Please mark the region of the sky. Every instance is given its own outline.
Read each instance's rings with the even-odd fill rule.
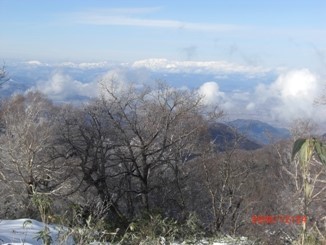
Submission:
[[[105,60],[126,62],[150,58],[165,58],[173,60],[198,60],[202,61],[223,60],[245,64],[272,67],[284,66],[289,67],[308,67],[312,69],[319,69],[326,64],[326,2],[322,0],[275,0],[271,1],[251,0],[241,1],[237,0],[169,1],[130,0],[118,1],[88,0],[53,1],[35,0],[0,0],[0,52],[1,58],[56,60],[93,61]]]

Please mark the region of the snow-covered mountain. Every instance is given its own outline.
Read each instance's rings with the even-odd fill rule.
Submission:
[[[263,75],[272,71],[272,70],[257,66],[247,66],[235,64],[224,61],[173,61],[165,59],[147,59],[143,60],[136,61],[130,66],[133,68],[145,68],[157,72],[183,73],[206,74],[229,74],[240,73],[245,74],[251,76],[259,76]]]
[[[233,73],[243,74],[249,76],[263,76],[268,73],[276,71],[271,69],[260,66],[254,66],[242,65],[228,62],[224,61],[181,61],[171,60],[159,58],[148,59],[140,60],[129,63],[117,63],[105,61],[95,62],[77,62],[67,61],[54,63],[50,63],[44,62],[37,60],[32,60],[21,62],[20,65],[35,67],[61,67],[83,69],[94,69],[116,67],[118,66],[127,67],[131,69],[147,69],[154,72],[184,73],[201,74],[235,74]]]

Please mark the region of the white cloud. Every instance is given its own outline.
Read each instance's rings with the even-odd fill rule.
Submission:
[[[24,62],[24,64],[34,66],[48,66],[48,64],[44,63],[40,62],[42,61],[34,60],[31,60]]]
[[[125,75],[125,71],[118,69],[114,69],[107,72],[107,73],[103,75],[101,79],[103,80],[107,80],[114,81],[121,83],[125,83],[127,79]]]
[[[61,72],[54,72],[48,80],[44,81],[39,81],[35,88],[47,95],[53,100],[58,101],[77,100],[82,97],[89,98],[97,96],[98,91],[97,87],[98,87],[96,82],[84,83],[74,79],[72,77]]]
[[[204,103],[208,105],[219,105],[230,116],[235,116],[238,118],[253,118],[262,120],[282,122],[283,123],[290,123],[299,118],[306,119],[310,119],[318,123],[325,122],[326,107],[316,106],[315,101],[323,90],[324,85],[318,75],[313,73],[307,69],[292,70],[284,71],[279,75],[275,81],[269,84],[259,84],[253,92],[245,91],[235,91],[226,93],[222,92],[216,82],[208,82],[203,84],[198,90],[200,94],[204,96]]]
[[[245,102],[247,102],[252,97],[252,93],[251,95],[250,92],[233,90],[231,95],[228,97],[232,96],[232,100],[240,101]]]
[[[217,83],[215,82],[206,82],[198,89],[199,94],[203,96],[203,102],[208,105],[212,105],[216,104],[223,103],[225,95],[224,93],[219,90],[219,87]]]
[[[247,29],[249,28],[241,26],[228,24],[219,24],[201,23],[180,21],[171,19],[154,19],[138,17],[133,16],[147,13],[151,13],[155,12],[161,8],[114,8],[112,9],[95,9],[87,11],[82,12],[70,13],[75,23],[79,24],[98,25],[125,26],[151,27],[156,28],[168,28],[188,30],[195,31],[210,31],[218,32],[233,31]]]
[[[279,75],[275,82],[268,86],[262,85],[257,86],[255,94],[255,102],[264,108],[269,111],[270,115],[275,119],[283,121],[290,122],[298,118],[309,118],[318,121],[324,120],[324,116],[316,111],[321,109],[317,108],[314,103],[315,99],[318,97],[323,85],[318,76],[307,69],[301,69],[299,70],[292,70]]]
[[[246,109],[246,110],[251,111],[255,109],[255,103],[251,102],[247,104]]]
[[[107,15],[125,15],[144,14],[155,13],[161,9],[161,7],[145,7],[141,8],[95,8],[89,11],[89,13],[96,15],[96,14]]]
[[[312,97],[318,94],[318,83],[316,75],[312,73],[307,69],[303,69],[299,70],[290,71],[284,74],[281,74],[272,86],[273,90],[280,91],[282,98],[302,98],[311,100],[315,99]]]
[[[131,64],[118,65],[114,67],[110,64],[105,62],[91,63],[66,63],[53,66],[53,70],[62,69],[66,72],[54,72],[49,76],[37,82],[33,89],[37,89],[56,101],[78,101],[103,94],[103,85],[113,89],[117,93],[126,96],[132,96],[131,90],[153,82],[152,72],[181,74],[185,73],[210,74],[214,77],[227,74],[227,76],[235,74],[234,79],[241,78],[238,83],[245,81],[241,77],[253,74],[258,77],[271,74],[272,70],[267,70],[259,67],[243,66],[222,61],[203,62],[189,61],[172,61],[164,59],[150,59],[135,62]],[[203,95],[203,102],[207,105],[217,105],[228,114],[238,117],[252,117],[256,119],[269,120],[273,119],[279,122],[290,122],[298,118],[309,118],[319,122],[325,122],[326,106],[316,106],[314,102],[324,91],[324,84],[322,79],[316,74],[307,69],[287,70],[277,70],[279,75],[274,81],[256,86],[254,90],[246,88],[242,90],[230,88],[226,91],[222,91],[218,83],[214,81],[204,83],[198,89],[199,94]],[[74,77],[77,73],[74,71],[79,69],[86,74],[93,74],[92,68],[96,68],[96,76],[112,68],[102,76],[88,82],[82,82]],[[30,61],[28,66],[36,70],[41,69],[38,61]],[[97,84],[100,79],[102,85]],[[72,67],[74,72],[69,72]],[[100,66],[101,72],[97,72]],[[130,86],[131,81],[134,87]]]
[[[126,76],[126,72],[124,70],[118,69],[114,69],[116,70],[111,70],[109,71],[100,78],[99,83],[99,87],[98,94],[104,97],[109,100],[115,100],[115,99],[108,91],[112,92],[115,96],[118,95],[121,97],[128,97],[133,96],[133,91],[134,93],[135,88],[138,84],[130,82]]]
[[[107,68],[111,65],[108,62],[104,61],[100,62],[84,62],[80,63],[68,62],[64,62],[57,65],[57,66],[62,67],[76,68],[81,69],[90,69],[103,68]]]

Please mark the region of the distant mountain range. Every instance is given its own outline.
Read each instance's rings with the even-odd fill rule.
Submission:
[[[212,141],[216,146],[218,151],[225,151],[229,149],[233,149],[254,150],[258,149],[262,147],[263,146],[249,139],[245,136],[238,132],[237,130],[226,124],[220,123],[216,123],[212,125],[211,125],[209,129],[209,131]]]
[[[227,124],[235,129],[240,133],[248,138],[248,139],[253,141],[261,145],[265,145],[273,143],[284,139],[289,139],[290,137],[290,133],[288,129],[271,126],[270,124],[257,120],[238,119],[233,121],[227,123]]]
[[[238,119],[233,121],[225,123],[216,123],[210,126],[209,130],[212,140],[217,147],[218,151],[223,151],[234,148],[238,149],[249,150],[255,150],[260,148],[264,146],[290,137],[290,133],[287,129],[283,128],[278,128],[266,123],[256,120]]]

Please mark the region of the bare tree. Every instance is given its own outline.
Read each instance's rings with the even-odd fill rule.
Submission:
[[[198,132],[200,124],[196,123],[199,119],[200,97],[193,92],[175,90],[160,83],[157,88],[153,88],[146,87],[139,91],[136,91],[131,87],[117,95],[115,91],[109,86],[105,86],[105,93],[101,100],[108,114],[111,119],[115,129],[121,136],[117,139],[120,141],[119,156],[121,159],[121,163],[125,164],[135,182],[131,191],[142,196],[142,205],[146,210],[150,209],[149,195],[156,187],[153,182],[153,177],[157,176],[170,166],[171,162],[176,160],[174,148],[180,147],[186,151],[187,147],[191,144],[190,138]]]
[[[63,110],[61,115],[62,121],[62,127],[59,133],[64,149],[61,153],[73,160],[73,165],[75,169],[75,174],[81,185],[79,190],[80,196],[90,196],[86,193],[94,193],[90,198],[95,198],[98,196],[102,203],[110,208],[107,210],[118,219],[124,219],[118,208],[117,203],[121,196],[122,188],[120,176],[125,172],[116,160],[117,159],[116,150],[119,146],[115,140],[116,134],[104,109],[98,101],[94,101],[83,108],[76,108],[68,106]]]
[[[131,217],[145,210],[150,210],[161,195],[158,191],[164,189],[165,193],[170,192],[162,184],[170,178],[177,186],[179,175],[179,169],[178,164],[185,161],[194,150],[194,143],[201,127],[200,123],[203,119],[199,111],[201,107],[200,98],[195,92],[176,90],[162,84],[152,88],[148,87],[136,88],[131,85],[119,90],[113,84],[103,84],[103,94],[101,98],[93,101],[82,109],[67,113],[65,126],[62,131],[67,151],[77,159],[77,164],[81,172],[85,192],[88,188],[96,190],[103,201],[107,200],[114,208],[116,213],[122,214],[119,210]]]
[[[4,83],[8,81],[8,76],[6,71],[5,66],[2,66],[0,69],[0,86],[4,84]]]
[[[1,181],[8,189],[8,195],[24,198],[27,202],[35,193],[39,193],[56,195],[69,190],[70,185],[63,185],[67,177],[69,167],[65,163],[65,159],[57,158],[54,148],[55,140],[56,136],[55,132],[56,118],[55,107],[43,96],[39,93],[35,92],[30,92],[25,96],[21,95],[17,95],[8,100],[3,103],[1,119],[4,125],[4,131],[0,138],[1,142],[0,149],[2,157],[0,161],[1,167]]]
[[[206,218],[211,224],[211,229],[214,231],[236,234],[241,227],[248,224],[248,210],[256,203],[249,198],[255,190],[251,185],[252,181],[251,178],[257,173],[255,169],[256,165],[254,158],[251,153],[237,149],[242,140],[242,136],[238,135],[234,140],[233,144],[226,147],[225,152],[219,152],[213,141],[207,144],[202,141],[202,150],[200,156],[194,159],[192,166],[194,169],[189,171],[193,171],[192,176],[200,183],[201,189],[206,195],[200,194],[203,197],[196,197],[196,205],[201,207],[206,213]],[[231,142],[225,142],[226,145]],[[203,212],[201,209],[199,212]]]

